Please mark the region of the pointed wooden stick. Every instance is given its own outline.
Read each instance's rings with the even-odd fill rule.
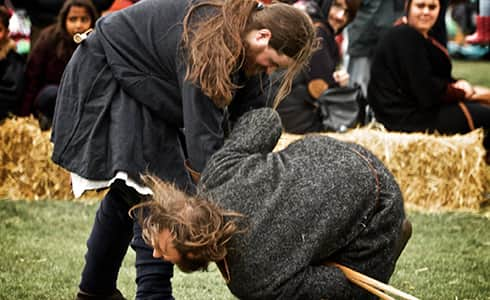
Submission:
[[[370,285],[352,278],[348,278],[348,280],[375,295],[379,297],[380,299],[385,300],[394,300],[396,299],[388,295],[382,291],[371,286]]]
[[[371,287],[402,298],[406,300],[419,300],[419,299],[409,294],[399,290],[389,285],[383,283],[361,273],[355,271],[345,266],[341,265],[337,263],[328,263],[327,265],[335,266],[340,269],[349,280],[367,290],[372,293],[372,290],[366,288],[366,285]],[[382,298],[385,299],[391,299],[389,298]]]

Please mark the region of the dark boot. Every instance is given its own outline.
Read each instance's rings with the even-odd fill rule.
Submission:
[[[465,39],[467,43],[474,44],[484,44],[482,45],[490,44],[490,16],[478,16],[477,18],[476,31]]]
[[[108,296],[95,295],[83,292],[84,291],[79,291],[76,296],[75,300],[126,300],[126,299],[121,293],[118,289],[112,295]]]

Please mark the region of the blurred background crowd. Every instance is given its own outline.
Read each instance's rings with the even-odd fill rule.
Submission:
[[[451,72],[451,58],[488,60],[490,56],[490,0],[298,0],[283,0],[308,13],[314,21],[322,46],[312,57],[309,69],[296,79],[291,94],[277,107],[287,132],[298,133],[325,131],[323,117],[319,110],[318,100],[326,91],[351,86],[359,86],[366,109],[363,124],[375,119],[390,130],[403,131],[438,131],[444,133],[463,133],[481,127],[488,132],[489,107],[475,98],[490,98],[488,88],[472,86],[467,80],[453,78]],[[1,0],[0,5],[0,120],[12,115],[27,116],[32,115],[38,119],[41,129],[46,130],[50,128],[55,106],[57,91],[64,69],[76,47],[73,36],[91,29],[99,17],[127,7],[139,1],[128,0]],[[487,137],[484,146],[489,149]]]

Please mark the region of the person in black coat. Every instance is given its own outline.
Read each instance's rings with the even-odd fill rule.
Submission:
[[[210,260],[217,262],[231,292],[240,299],[376,299],[372,295],[350,283],[338,268],[324,263],[333,262],[344,265],[384,282],[388,281],[407,238],[401,235],[405,217],[401,192],[393,176],[380,160],[361,146],[324,136],[310,135],[277,152],[273,152],[282,130],[278,114],[268,107],[248,112],[240,119],[222,148],[211,157],[202,175],[197,196],[191,197],[179,192],[170,184],[154,180],[152,200],[142,204],[149,212],[142,222],[146,239],[154,248],[154,256],[173,261],[183,270],[191,271],[206,267]]]
[[[200,1],[146,0],[99,18],[94,29],[75,51],[63,74],[57,97],[51,139],[54,145],[52,160],[72,173],[73,191],[77,197],[86,190],[111,187],[98,209],[92,232],[87,243],[88,248],[78,298],[83,299],[106,296],[122,297],[116,289],[117,272],[130,242],[136,253],[136,264],[137,299],[171,299],[172,264],[154,259],[151,250],[142,240],[140,227],[126,214],[130,207],[151,191],[140,181],[140,174],[149,172],[190,192],[195,188],[190,178],[203,169],[209,157],[222,146],[227,129],[238,116],[252,108],[264,106],[266,102],[267,73],[278,67],[286,68],[291,74],[285,79],[282,90],[284,94],[297,71],[303,67],[314,47],[314,27],[306,14],[285,4],[262,5],[253,0],[235,1],[208,0]],[[223,18],[223,11],[230,18]]]
[[[10,14],[6,7],[0,5],[0,121],[12,114],[16,114],[20,106],[24,88],[24,78],[25,64],[24,60],[16,51],[16,43],[8,36],[9,32],[9,24]]]
[[[412,0],[407,3],[407,23],[393,27],[378,44],[371,72],[371,80],[369,84],[368,101],[375,113],[376,119],[380,122],[389,130],[409,132],[420,131],[437,132],[447,134],[466,133],[475,128],[483,128],[486,133],[483,144],[486,149],[490,149],[490,141],[488,134],[490,127],[490,107],[477,101],[481,97],[490,92],[487,88],[473,86],[465,80],[452,78],[452,65],[446,49],[428,34],[436,20],[439,12],[439,1],[427,0]]]
[[[331,87],[346,86],[350,77],[344,70],[335,71],[340,61],[339,49],[334,37],[341,33],[344,27],[348,25],[354,18],[361,1],[357,0],[349,0],[319,1],[307,0],[297,2],[293,5],[306,11],[315,23],[317,36],[320,40],[320,48],[313,55],[309,63],[309,67],[298,75],[294,81],[291,93],[283,100],[277,108],[286,131],[299,134],[323,131],[321,116],[316,101],[324,91]]]

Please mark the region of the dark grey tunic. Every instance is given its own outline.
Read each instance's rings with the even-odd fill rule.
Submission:
[[[148,172],[183,186],[190,180],[184,168],[183,146],[178,138],[179,128],[185,128],[185,142],[191,166],[201,172],[209,156],[222,146],[224,135],[225,110],[218,107],[193,84],[185,80],[186,63],[181,48],[182,22],[191,1],[179,0],[145,0],[122,10],[110,14],[98,20],[95,30],[76,50],[64,73],[57,100],[52,137],[54,145],[53,160],[68,170],[91,180],[106,180],[112,178],[117,171],[124,171],[137,181],[140,173]],[[244,111],[265,105],[265,94],[260,82],[267,86],[268,81],[255,77],[246,79],[241,72],[231,75],[233,81],[241,86],[235,93],[230,109],[232,115],[239,115]]]
[[[241,299],[369,299],[369,294],[349,283],[337,268],[319,265],[327,261],[338,262],[382,281],[388,281],[395,267],[394,246],[399,236],[404,215],[402,196],[393,176],[376,157],[361,146],[340,141],[324,136],[309,136],[276,153],[271,152],[281,134],[280,120],[276,112],[270,109],[260,109],[245,114],[238,122],[222,149],[213,155],[201,177],[201,191],[222,207],[240,212],[248,216],[249,228],[248,233],[232,240],[227,260],[231,274],[230,290]]]

